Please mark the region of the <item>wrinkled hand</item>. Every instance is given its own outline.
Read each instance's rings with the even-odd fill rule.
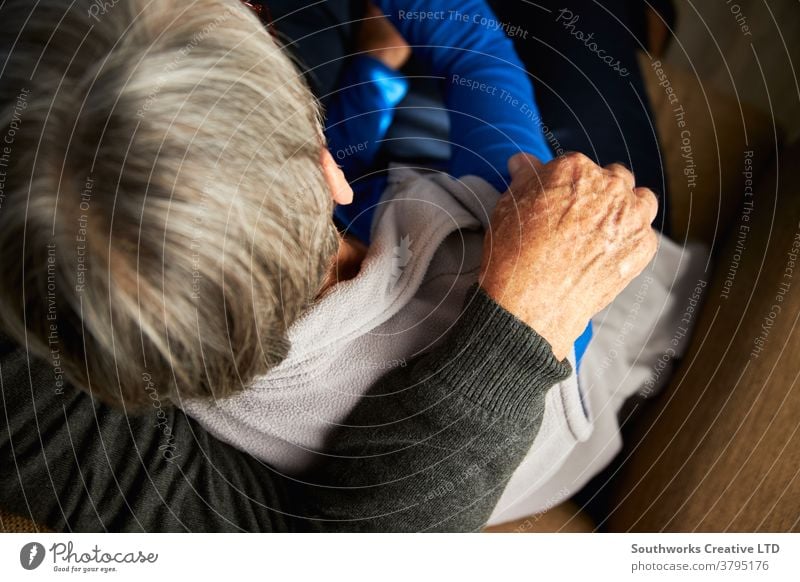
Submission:
[[[615,164],[602,168],[582,154],[572,153],[544,165],[535,156],[519,154],[508,161],[513,183],[498,202],[485,241],[480,283],[485,291],[504,308],[529,325],[550,343],[557,359],[564,359],[592,316],[604,308],[640,273],[653,257],[657,246],[657,237],[650,225],[655,218],[658,205],[655,195],[648,188],[635,188],[633,174],[621,165]]]
[[[360,27],[358,42],[358,49],[379,60],[392,69],[397,70],[401,68],[411,55],[411,49],[400,33],[374,4],[368,3],[365,15]]]

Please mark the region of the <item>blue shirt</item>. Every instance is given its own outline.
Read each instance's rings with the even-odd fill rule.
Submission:
[[[510,182],[507,166],[508,159],[519,152],[532,153],[546,163],[554,157],[543,135],[541,119],[528,74],[494,14],[483,0],[461,0],[457,3],[440,0],[375,0],[376,4],[408,43],[427,74],[439,79],[450,123],[449,138],[451,149],[447,170],[452,176],[477,175],[488,181],[500,192],[506,191]],[[401,73],[390,69],[374,58],[362,55],[354,58],[344,72],[338,94],[333,97],[326,115],[326,134],[332,155],[342,167],[354,190],[354,204],[337,208],[336,216],[355,235],[367,242],[375,207],[385,188],[385,176],[372,177],[368,173],[394,116],[395,109],[408,92],[408,82]],[[575,346],[578,362],[592,336],[590,324]]]

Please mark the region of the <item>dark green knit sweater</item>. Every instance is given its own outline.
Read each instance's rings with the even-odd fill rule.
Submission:
[[[57,530],[92,531],[472,531],[485,524],[509,477],[530,447],[541,423],[546,389],[569,374],[569,364],[556,361],[548,343],[479,290],[468,302],[463,315],[446,340],[433,352],[387,374],[360,403],[330,443],[331,456],[301,480],[284,477],[262,463],[217,440],[177,409],[168,412],[170,439],[166,440],[163,422],[157,429],[153,416],[134,416],[92,401],[91,396],[68,387],[58,395],[52,367],[41,361],[29,361],[23,348],[0,339],[0,464],[0,506]]]

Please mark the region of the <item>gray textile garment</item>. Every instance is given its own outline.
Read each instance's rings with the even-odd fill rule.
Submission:
[[[648,266],[615,299],[609,306],[592,318],[593,336],[578,369],[578,382],[587,414],[569,401],[570,392],[553,388],[548,392],[542,426],[529,455],[548,451],[549,471],[522,476],[519,470],[509,483],[492,516],[493,521],[502,522],[542,512],[570,497],[609,464],[622,448],[618,416],[626,401],[632,396],[647,397],[657,394],[668,381],[676,363],[684,354],[699,313],[699,305],[706,287],[708,250],[701,244],[687,244],[682,247],[661,235],[657,254]],[[556,396],[560,394],[565,398],[561,403]]]
[[[331,440],[331,454],[300,479],[279,475],[273,468],[216,439],[181,411],[163,407],[164,416],[144,411],[140,416],[98,403],[88,394],[69,386],[56,387],[52,363],[32,358],[25,348],[0,335],[0,417],[8,423],[0,432],[0,464],[14,469],[0,472],[0,507],[20,515],[31,515],[38,523],[59,531],[470,531],[483,528],[510,477],[529,450],[541,424],[547,389],[571,373],[569,366],[556,361],[546,341],[479,290],[468,293],[467,305],[452,332],[434,350],[384,375],[358,403]]]
[[[458,180],[445,175],[423,175],[407,169],[392,169],[389,186],[376,213],[371,246],[358,276],[335,286],[288,331],[292,346],[286,360],[243,392],[225,401],[185,401],[179,404],[215,436],[289,474],[301,472],[326,451],[326,438],[353,408],[360,397],[388,370],[401,365],[436,345],[459,318],[468,289],[477,281],[485,230],[500,194],[482,179],[470,176]],[[514,473],[489,523],[497,523],[546,509],[575,492],[575,484],[592,478],[610,459],[610,455],[576,455],[572,452],[593,435],[592,408],[609,413],[608,403],[611,392],[628,396],[639,389],[610,376],[613,392],[596,391],[591,398],[581,394],[576,373],[548,390],[541,428],[528,455]],[[607,453],[619,449],[616,423],[604,423],[605,434],[594,435]],[[658,324],[660,294],[655,293],[641,309],[652,316],[643,323]],[[609,338],[616,333],[611,323],[597,328]],[[569,483],[558,476],[567,461]],[[619,361],[626,366],[630,358],[623,352]],[[570,365],[575,368],[574,354],[569,354]],[[579,468],[580,479],[572,473]]]

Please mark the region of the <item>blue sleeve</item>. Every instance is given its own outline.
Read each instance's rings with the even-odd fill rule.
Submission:
[[[510,181],[507,168],[507,159],[519,152],[533,153],[545,163],[554,157],[542,134],[542,123],[528,74],[496,17],[484,0],[460,0],[456,3],[445,0],[375,0],[376,5],[380,8],[412,48],[419,61],[428,66],[431,74],[443,77],[445,91],[445,102],[450,118],[451,159],[449,173],[456,177],[471,174],[485,179],[501,192],[506,190]],[[578,366],[592,336],[591,322],[575,345]]]
[[[552,154],[542,134],[540,118],[527,72],[515,52],[512,41],[506,37],[493,12],[483,0],[460,0],[454,3],[443,0],[375,0],[377,5],[412,47],[419,61],[428,67],[431,74],[442,77],[445,89],[445,100],[451,122],[450,139],[453,145],[449,171],[455,177],[473,173],[487,180],[500,191],[506,190],[509,179],[506,166],[509,158],[519,152],[533,153],[546,162],[552,159]]]
[[[353,58],[347,65],[340,82],[341,88],[332,99],[326,113],[326,137],[331,154],[350,180],[361,177],[364,171],[371,166],[394,116],[394,108],[405,96],[408,90],[408,83],[401,73],[390,68],[377,59],[364,55]]]

